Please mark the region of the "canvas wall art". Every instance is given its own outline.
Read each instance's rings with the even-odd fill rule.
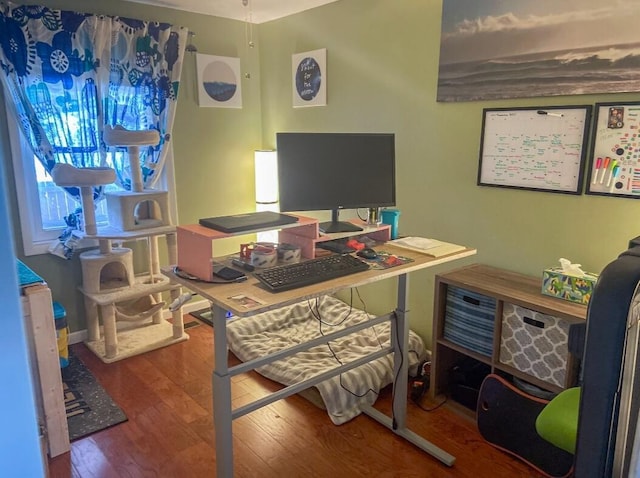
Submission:
[[[241,82],[240,69],[240,59],[238,58],[201,54],[196,54],[197,81],[198,83],[198,106],[205,107],[242,108]]]
[[[293,107],[322,106],[326,105],[327,85],[326,58],[326,49],[321,49],[292,55],[293,91]]]
[[[637,26],[640,22],[640,0],[604,2],[597,0],[513,0],[508,2],[496,0],[443,0],[443,7],[437,100],[442,102],[623,92],[640,91],[640,39]]]

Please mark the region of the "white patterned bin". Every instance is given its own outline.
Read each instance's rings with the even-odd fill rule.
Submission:
[[[568,351],[568,339],[569,323],[561,319],[530,310],[510,303],[504,303],[500,347],[500,362],[533,376],[548,383],[564,388],[566,380]]]

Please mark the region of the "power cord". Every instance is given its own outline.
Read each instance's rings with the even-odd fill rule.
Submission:
[[[353,287],[350,291],[350,296],[349,309],[345,316],[342,319],[335,323],[331,323],[327,322],[322,318],[319,306],[319,298],[315,298],[315,307],[308,300],[308,306],[313,317],[318,321],[319,327],[319,332],[323,337],[325,334],[322,328],[323,325],[331,327],[335,327],[344,323],[351,314],[353,310]],[[380,394],[371,388],[360,394],[349,389],[343,382],[343,374],[341,373],[338,378],[340,387],[350,394],[358,398],[362,398],[371,392],[377,396]],[[340,365],[344,365],[342,361],[339,358],[329,342],[325,344],[336,362]],[[379,337],[378,342],[380,343]]]
[[[411,385],[410,397],[414,402],[419,403],[425,394],[428,390],[430,385],[430,371],[431,361],[424,361],[420,363],[416,377],[412,380]]]
[[[411,382],[410,398],[421,410],[428,412],[435,411],[447,402],[448,398],[447,396],[439,403],[432,407],[426,407],[422,405],[422,401],[430,386],[431,361],[426,360],[421,362],[418,368],[417,376]]]

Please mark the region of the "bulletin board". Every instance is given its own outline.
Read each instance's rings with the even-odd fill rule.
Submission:
[[[595,108],[592,151],[590,157],[586,193],[591,194],[632,198],[640,198],[640,102],[628,102],[624,103],[596,103]]]
[[[574,106],[535,107],[484,109],[483,114],[479,169],[477,185],[524,189],[571,194],[580,194],[582,190],[582,183],[592,105]]]

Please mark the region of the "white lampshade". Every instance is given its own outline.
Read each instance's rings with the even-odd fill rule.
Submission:
[[[276,151],[270,150],[258,150],[254,152],[255,170],[256,211],[279,211],[279,205],[277,163],[277,155]],[[266,231],[257,234],[257,242],[278,242],[278,231]]]
[[[255,167],[255,195],[257,205],[277,205],[278,201],[278,184],[277,161],[277,155],[276,151],[270,150],[259,150],[254,153]]]

